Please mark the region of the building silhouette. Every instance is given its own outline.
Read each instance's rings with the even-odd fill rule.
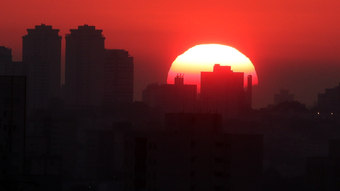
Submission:
[[[173,113],[165,115],[165,131],[143,132],[130,134],[127,138],[128,152],[128,157],[126,161],[126,169],[128,170],[127,189],[130,190],[236,190],[259,190],[259,178],[262,172],[262,163],[263,157],[262,144],[262,136],[258,135],[236,134],[224,134],[221,129],[222,125],[222,119],[220,115],[214,114]]]
[[[26,76],[0,76],[0,145],[0,176],[1,182],[7,179],[7,181],[12,178],[23,174],[24,169],[25,155],[25,138],[26,116]]]
[[[59,96],[60,84],[60,38],[58,30],[46,25],[40,25],[28,30],[28,34],[23,37],[23,62],[13,62],[11,49],[0,45],[0,191],[37,190],[61,191],[80,190],[94,190],[98,191],[115,190],[180,190],[187,191],[214,190],[244,191],[265,190],[320,190],[333,191],[340,190],[340,131],[339,127],[340,93],[340,85],[326,90],[318,95],[317,107],[310,109],[303,104],[293,100],[294,96],[287,91],[282,91],[275,95],[275,104],[268,107],[239,114],[252,108],[252,76],[244,77],[243,73],[233,72],[230,66],[215,65],[213,72],[202,72],[201,81],[201,95],[197,94],[196,85],[185,84],[183,75],[177,74],[174,84],[150,85],[143,91],[143,102],[133,102],[133,58],[127,51],[118,49],[105,49],[102,31],[92,26],[84,25],[72,30],[66,37],[66,96],[68,104],[58,99],[50,100]],[[39,112],[27,112],[26,106]],[[249,85],[244,89],[244,79]],[[110,108],[97,107],[104,105]]]
[[[25,76],[26,74],[23,62],[13,62],[12,59],[12,53],[11,49],[7,48],[3,46],[0,46],[0,75],[11,76]]]
[[[143,92],[143,101],[151,107],[155,107],[165,112],[193,112],[196,106],[197,92],[197,85],[192,85],[184,84],[184,75],[176,75],[174,84],[161,84],[163,85],[153,84],[149,85]]]
[[[240,72],[234,72],[231,70],[231,66],[220,66],[219,64],[215,64],[214,67],[213,72],[201,72],[201,91],[200,98],[202,103],[202,107],[204,111],[211,112],[215,112],[222,113],[228,116],[234,116],[238,114],[246,108],[246,106],[250,107],[251,93],[252,78],[250,76],[248,79],[248,94],[244,89],[244,73]]]
[[[340,112],[340,83],[339,85],[333,88],[330,88],[326,89],[324,93],[322,93],[318,94],[317,101],[317,107],[321,110],[326,112],[329,114],[334,115],[331,113]]]
[[[8,48],[3,46],[0,46],[0,74],[3,75],[8,75],[10,69],[8,68],[11,66],[12,60],[12,53],[11,49]]]
[[[84,25],[77,28],[79,29],[71,29],[69,34],[66,35],[66,40],[65,81],[66,99],[69,104],[79,106],[98,106],[102,104],[102,97],[104,89],[103,81],[105,52],[104,45],[105,38],[102,34],[102,30],[98,30],[93,26]]]
[[[131,57],[127,51],[119,49],[105,49],[104,82],[104,86],[105,84],[104,90],[103,101],[105,106],[132,103],[133,99],[133,86],[134,72],[133,57]]]
[[[331,180],[332,180],[333,183],[332,186],[334,189],[335,190],[339,190],[340,188],[340,139],[336,139],[338,140],[330,140],[329,143],[329,152],[330,164],[332,165],[331,172],[332,176],[333,176]]]
[[[27,29],[27,34],[23,38],[23,45],[22,49],[23,57],[23,62],[25,66],[27,74],[28,86],[28,102],[29,110],[41,109],[46,108],[49,103],[51,99],[57,98],[60,96],[61,84],[61,41],[62,37],[58,35],[59,29],[53,29],[52,26],[42,24],[37,26],[33,29]]]
[[[1,64],[5,63],[9,63],[12,62],[12,53],[11,49],[8,48],[3,46],[0,46],[0,62]]]
[[[252,75],[248,75],[247,78],[247,82],[246,97],[246,107],[248,108],[252,108]]]
[[[309,183],[305,185],[308,190],[321,190],[334,191],[340,189],[340,151],[339,153],[340,147],[340,139],[333,139],[328,141],[328,156],[310,157],[307,158],[306,167],[306,171],[305,175],[308,182]]]
[[[294,96],[295,98],[294,94],[290,93],[289,90],[285,89],[281,89],[280,92],[274,95],[274,104],[277,105],[281,103],[287,102],[291,102],[294,101]]]

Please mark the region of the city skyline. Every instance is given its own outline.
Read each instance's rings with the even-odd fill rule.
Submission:
[[[6,76],[19,76],[27,78],[27,109],[29,113],[49,108],[53,102],[64,101],[67,105],[80,106],[99,106],[106,105],[108,109],[114,106],[130,104],[133,102],[134,72],[134,63],[133,58],[128,51],[121,49],[105,49],[105,38],[102,34],[102,30],[95,29],[95,26],[82,25],[75,29],[70,29],[70,33],[65,36],[66,43],[65,54],[65,68],[63,71],[61,65],[61,42],[62,38],[59,34],[59,30],[50,25],[43,24],[27,29],[27,33],[22,37],[23,51],[22,62],[13,61],[12,50],[4,46],[0,46],[0,74]],[[64,81],[60,76],[65,76]]]
[[[158,2],[151,0],[146,2],[136,1],[112,2],[105,0],[84,2],[79,0],[46,2],[41,0],[24,1],[14,0],[9,2],[5,2],[2,7],[5,17],[0,18],[1,27],[5,29],[0,32],[0,44],[12,48],[15,61],[21,58],[21,41],[20,37],[24,35],[25,29],[41,23],[52,25],[60,30],[60,35],[64,37],[68,30],[84,24],[95,25],[98,29],[103,29],[103,34],[107,37],[106,48],[118,48],[128,50],[135,58],[135,66],[136,70],[135,83],[136,99],[140,100],[142,91],[147,84],[155,82],[164,83],[171,64],[176,57],[192,46],[205,43],[218,43],[232,46],[244,53],[253,61],[259,75],[261,84],[254,91],[255,99],[259,106],[266,106],[272,99],[272,95],[280,89],[290,89],[299,101],[312,105],[316,100],[316,94],[326,87],[333,87],[340,81],[337,76],[340,70],[339,64],[340,58],[338,53],[340,41],[337,23],[339,2],[334,0],[329,0],[321,2],[317,0],[309,1],[277,1],[273,2],[265,0],[254,2],[243,0],[235,2],[213,1],[214,2],[189,1],[179,3],[175,1],[166,1]],[[146,75],[147,71],[151,71],[152,75]],[[65,43],[63,38],[62,47]]]
[[[275,75],[282,75],[285,68],[298,75],[287,75],[284,80],[262,79],[261,73],[245,54],[229,46],[210,44],[203,49],[187,57],[179,56],[183,60],[168,78],[167,82],[149,83],[150,76],[164,75],[151,67],[152,62],[141,67],[135,67],[139,59],[138,54],[122,47],[107,48],[107,40],[112,37],[104,34],[105,28],[85,24],[70,28],[64,36],[56,26],[40,24],[28,28],[22,38],[23,61],[13,61],[12,50],[0,43],[0,189],[6,191],[36,190],[41,191],[141,191],[150,190],[207,191],[230,191],[317,190],[334,191],[340,189],[340,84],[329,86],[314,83],[304,76],[306,68],[295,69],[286,65],[274,66],[279,71]],[[292,86],[287,89],[280,89],[287,82],[301,83],[307,88],[301,88],[307,95],[317,97],[314,107],[304,104]],[[143,83],[147,84],[142,93],[142,101],[134,99],[135,91]],[[338,76],[308,76],[316,81],[329,78],[337,82]],[[147,50],[152,50],[152,42],[144,46],[133,40],[132,43]],[[162,49],[153,50],[155,63]],[[266,83],[273,83],[277,89],[263,88]],[[267,101],[265,106],[259,108],[259,97]],[[190,81],[190,72],[194,72],[195,81]],[[62,73],[65,73],[65,84],[61,83]],[[65,59],[65,68],[61,69],[62,59]],[[310,85],[316,93],[307,92]],[[149,78],[138,75],[144,71]],[[162,62],[159,67],[164,67]]]
[[[283,89],[288,89],[295,94],[296,100],[297,100],[305,104],[309,107],[315,106],[317,101],[317,94],[321,93],[325,88],[329,88],[336,85],[338,82],[333,78],[332,83],[329,83],[323,87],[315,87],[311,84],[307,84],[307,87],[313,87],[313,94],[310,93],[311,89],[307,88],[300,88],[297,90],[292,86],[286,85],[294,81],[313,77],[311,76],[308,77],[303,74],[299,75],[293,75],[291,79],[287,77],[287,82],[277,82],[277,84],[286,84],[279,86],[269,92],[269,89],[264,90],[262,86],[269,82],[262,80],[261,71],[259,71],[255,68],[259,74],[259,85],[254,87],[254,107],[257,108],[264,107],[270,104],[274,103],[273,96],[275,93]],[[141,92],[145,89],[148,84],[153,83],[166,83],[161,80],[148,82],[147,81],[143,82],[138,78],[140,71],[141,70],[135,69],[134,82],[135,86],[134,87],[134,100],[138,101],[142,99]],[[58,34],[61,36],[61,41],[62,47],[60,56],[61,62],[61,80],[62,84],[65,84],[65,53],[66,51],[65,42],[64,42],[68,33],[63,34],[65,35]],[[322,79],[329,79],[334,75],[330,74],[327,78],[323,78],[321,74],[317,79],[321,79],[317,83],[318,85],[322,84]],[[19,64],[22,59],[15,59],[16,56],[13,54],[14,50],[10,47],[7,47],[12,50],[13,60]],[[308,98],[303,99],[304,95],[301,95],[301,91],[309,95]],[[274,70],[286,70],[290,68],[281,66],[282,67]],[[316,75],[312,68],[306,68],[306,70],[312,72]],[[167,78],[167,74],[163,74],[162,79]],[[146,83],[146,86],[141,86],[141,83]],[[89,25],[83,24],[78,26],[87,26]],[[336,73],[336,68],[331,72]],[[135,62],[135,68],[139,68],[138,67]],[[45,24],[41,24],[40,26],[46,26]],[[107,49],[106,46],[107,43],[105,43],[105,49]],[[298,59],[292,62],[298,62]],[[321,70],[322,72],[326,72],[326,70]],[[139,59],[135,57],[135,60],[139,60]],[[74,29],[69,29],[70,32]],[[297,71],[292,71],[296,74]],[[105,39],[111,39],[107,38],[104,36]],[[256,63],[254,63],[254,64],[256,68]],[[317,92],[315,91],[321,89]],[[48,26],[52,25],[47,25]]]

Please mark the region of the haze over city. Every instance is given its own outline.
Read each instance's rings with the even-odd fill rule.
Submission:
[[[46,1],[40,0],[22,1],[15,0],[3,2],[1,10],[6,17],[0,18],[1,27],[4,29],[0,31],[1,44],[12,48],[14,60],[21,60],[21,46],[20,37],[25,34],[25,29],[41,23],[52,25],[60,30],[61,37],[71,28],[75,28],[81,24],[94,25],[103,30],[103,34],[106,38],[106,47],[127,49],[135,58],[135,100],[141,100],[141,93],[148,83],[155,82],[164,83],[171,64],[177,56],[194,45],[206,43],[216,43],[228,45],[236,48],[249,57],[254,64],[259,76],[260,84],[254,91],[255,107],[262,107],[272,102],[272,95],[283,88],[289,89],[295,94],[297,99],[311,106],[316,102],[316,94],[325,88],[334,86],[338,83],[337,74],[340,70],[338,53],[340,41],[338,33],[337,19],[339,15],[339,2],[334,0],[322,1],[317,0],[309,1],[248,1],[244,0],[235,2],[213,1],[208,3],[204,1],[188,1],[184,2],[168,1],[126,1],[114,2],[105,0],[95,1]],[[65,43],[64,38],[62,42],[64,48]]]
[[[59,0],[35,0],[25,1],[14,0],[1,3],[0,12],[6,15],[0,18],[0,140],[0,191],[200,191],[305,191],[340,191],[340,55],[340,30],[337,24],[340,12],[340,2],[313,0],[292,1],[246,0],[231,2],[217,0],[209,1],[161,1]]]

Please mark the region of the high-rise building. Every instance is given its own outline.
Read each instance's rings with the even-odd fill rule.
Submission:
[[[164,84],[160,85],[154,84],[149,85],[143,92],[143,100],[148,106],[152,107],[156,107],[165,112],[194,112],[195,110],[197,95],[197,85],[184,84],[184,77],[181,75],[177,75],[175,78],[175,84]]]
[[[201,72],[201,93],[200,97],[202,104],[203,109],[209,112],[214,112],[223,113],[229,115],[234,115],[238,113],[244,109],[251,98],[247,98],[246,93],[244,90],[244,73],[240,72],[234,72],[231,70],[231,66],[220,66],[219,64],[215,64],[214,67],[213,72]],[[250,87],[248,91],[252,91]],[[251,81],[251,78],[247,80]]]
[[[27,29],[27,34],[23,38],[23,61],[25,65],[27,71],[28,83],[28,99],[29,109],[39,109],[47,107],[48,104],[51,99],[60,97],[61,79],[61,41],[62,37],[58,35],[59,31],[58,29],[53,29],[52,26],[42,24],[42,25],[37,26],[33,29]]]
[[[103,105],[112,105],[132,103],[133,99],[133,86],[134,72],[133,57],[131,57],[127,51],[119,49],[110,49],[105,51],[104,82],[105,88],[104,86]]]
[[[98,106],[102,104],[102,98],[104,87],[103,79],[104,75],[104,66],[105,52],[104,43],[105,39],[102,34],[102,30],[98,30],[93,26],[84,25],[77,28],[79,29],[71,29],[69,34],[66,35],[66,46],[65,79],[66,98],[67,98],[69,104],[80,106]]]

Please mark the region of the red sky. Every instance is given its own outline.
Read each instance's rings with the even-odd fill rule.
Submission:
[[[328,87],[336,86],[340,81],[340,38],[340,1],[334,0],[257,0],[240,0],[236,1],[214,0],[207,1],[199,0],[192,1],[126,0],[119,1],[105,0],[12,0],[1,2],[0,11],[2,15],[0,19],[0,44],[12,48],[14,60],[21,60],[21,37],[26,33],[26,29],[42,23],[48,24],[60,29],[60,33],[63,37],[71,29],[83,24],[95,25],[98,29],[103,29],[107,48],[126,48],[135,59],[135,83],[136,98],[140,99],[141,92],[145,85],[151,82],[165,82],[167,73],[171,63],[177,56],[192,46],[203,43],[219,43],[233,46],[249,57],[253,62],[259,75],[259,85],[255,90],[254,101],[256,106],[262,106],[272,102],[273,95],[281,88],[287,88],[296,94],[296,98],[304,103],[311,104],[316,100],[317,93]]]

